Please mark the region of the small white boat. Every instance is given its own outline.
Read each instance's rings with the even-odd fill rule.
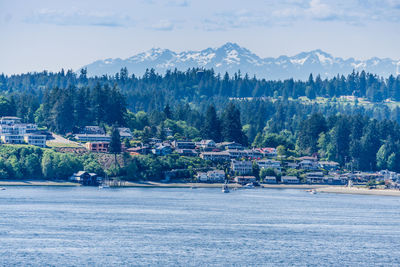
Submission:
[[[251,189],[255,188],[254,184],[253,183],[249,183],[245,185],[241,188]]]
[[[310,189],[310,194],[316,194],[318,192],[314,189],[312,189],[311,191]]]
[[[2,187],[0,187],[0,190],[6,190],[6,188]]]
[[[224,184],[222,187],[222,192],[225,193],[229,193],[229,188],[227,184]]]

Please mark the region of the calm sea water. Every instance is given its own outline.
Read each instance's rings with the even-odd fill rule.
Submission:
[[[222,266],[400,266],[400,198],[392,197],[325,194],[312,195],[300,190],[281,190],[273,189],[236,191],[225,195],[218,189],[141,189],[137,188],[119,189],[41,187],[9,187],[4,191],[0,191],[0,266],[7,266]]]

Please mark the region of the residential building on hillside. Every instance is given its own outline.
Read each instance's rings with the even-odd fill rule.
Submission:
[[[103,135],[105,134],[105,130],[102,127],[98,126],[84,126],[80,132],[80,134],[90,134]]]
[[[3,125],[11,125],[21,123],[21,118],[12,116],[4,116],[0,118],[0,124]]]
[[[281,163],[278,161],[267,159],[265,160],[257,160],[256,162],[260,168],[266,168],[264,169],[271,168],[277,170],[279,172],[281,172]]]
[[[102,134],[75,134],[74,136],[77,141],[86,142],[109,142],[111,141],[111,137],[110,135]]]
[[[32,134],[25,134],[24,136],[24,140],[27,144],[36,146],[44,148],[45,146],[46,148],[46,135],[34,134],[30,133]]]
[[[231,171],[236,174],[241,175],[251,174],[252,172],[252,162],[250,161],[244,161],[232,160],[231,163]]]
[[[234,142],[222,142],[215,145],[217,146],[217,147],[228,150],[240,150],[244,149],[242,145],[238,143]]]
[[[168,155],[172,153],[172,149],[170,145],[166,144],[157,144],[155,148],[153,150],[152,148],[152,153],[159,156],[163,156]]]
[[[119,131],[119,136],[120,134],[121,139],[127,139],[131,140],[133,137],[133,135],[130,129],[129,128],[121,127],[116,129]]]
[[[199,142],[195,144],[202,150],[205,151],[211,151],[216,148],[216,143],[212,140],[202,140]]]
[[[200,158],[201,158],[205,160],[215,161],[218,162],[229,161],[231,157],[230,156],[229,152],[225,151],[221,151],[223,152],[204,152],[200,154]]]
[[[330,171],[333,170],[337,170],[339,167],[339,163],[332,161],[319,161],[318,163],[318,167],[319,167],[326,170]]]
[[[86,149],[92,152],[100,152],[107,153],[109,150],[109,142],[86,142],[85,145]]]
[[[172,145],[175,149],[195,149],[196,147],[195,143],[191,141],[174,141],[173,140]]]

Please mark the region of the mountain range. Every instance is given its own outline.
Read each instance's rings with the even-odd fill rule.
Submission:
[[[243,73],[247,73],[251,76],[255,75],[259,78],[274,79],[285,79],[290,78],[306,80],[311,72],[315,75],[320,74],[323,78],[328,77],[332,77],[338,74],[347,74],[353,71],[360,71],[364,70],[385,77],[391,75],[400,75],[400,60],[395,60],[387,58],[382,59],[376,57],[366,60],[358,60],[353,58],[345,59],[338,57],[333,57],[332,55],[321,50],[315,50],[308,52],[303,52],[293,56],[280,56],[276,58],[261,58],[249,50],[234,43],[227,43],[217,48],[209,48],[199,51],[188,51],[177,53],[167,49],[154,48],[126,59],[112,58],[97,61],[82,67],[86,68],[89,76],[100,76],[106,74],[113,75],[121,70],[121,68],[126,67],[130,73],[137,75],[143,75],[146,69],[154,68],[156,72],[164,74],[166,70],[171,69],[186,70],[193,67],[199,67],[209,69],[213,68],[215,72],[223,74],[227,72],[231,74],[239,70]]]

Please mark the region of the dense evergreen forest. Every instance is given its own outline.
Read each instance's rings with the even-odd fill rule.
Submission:
[[[184,71],[168,71],[162,76],[149,69],[142,77],[130,76],[125,68],[114,76],[88,77],[83,69],[78,75],[71,71],[55,73],[44,72],[8,76],[0,75],[0,116],[11,115],[19,116],[26,122],[34,122],[53,131],[63,134],[75,132],[84,125],[127,126],[133,130],[136,137],[142,141],[155,136],[165,138],[165,129],[172,129],[176,138],[189,138],[194,139],[209,138],[218,141],[234,141],[253,146],[282,146],[281,151],[289,156],[318,153],[323,158],[336,161],[350,169],[371,170],[382,168],[398,170],[400,163],[400,133],[399,129],[400,111],[398,107],[391,109],[382,102],[387,99],[400,102],[400,77],[391,76],[385,79],[369,73],[353,73],[323,80],[318,75],[315,79],[311,74],[307,81],[295,81],[291,79],[280,81],[269,81],[236,73],[232,76],[215,74],[213,70],[191,69]],[[305,96],[311,100],[317,97],[325,97],[334,99],[343,95],[351,95],[363,97],[374,103],[372,107],[344,104],[332,101],[323,104],[315,102],[307,104],[296,99]]]

